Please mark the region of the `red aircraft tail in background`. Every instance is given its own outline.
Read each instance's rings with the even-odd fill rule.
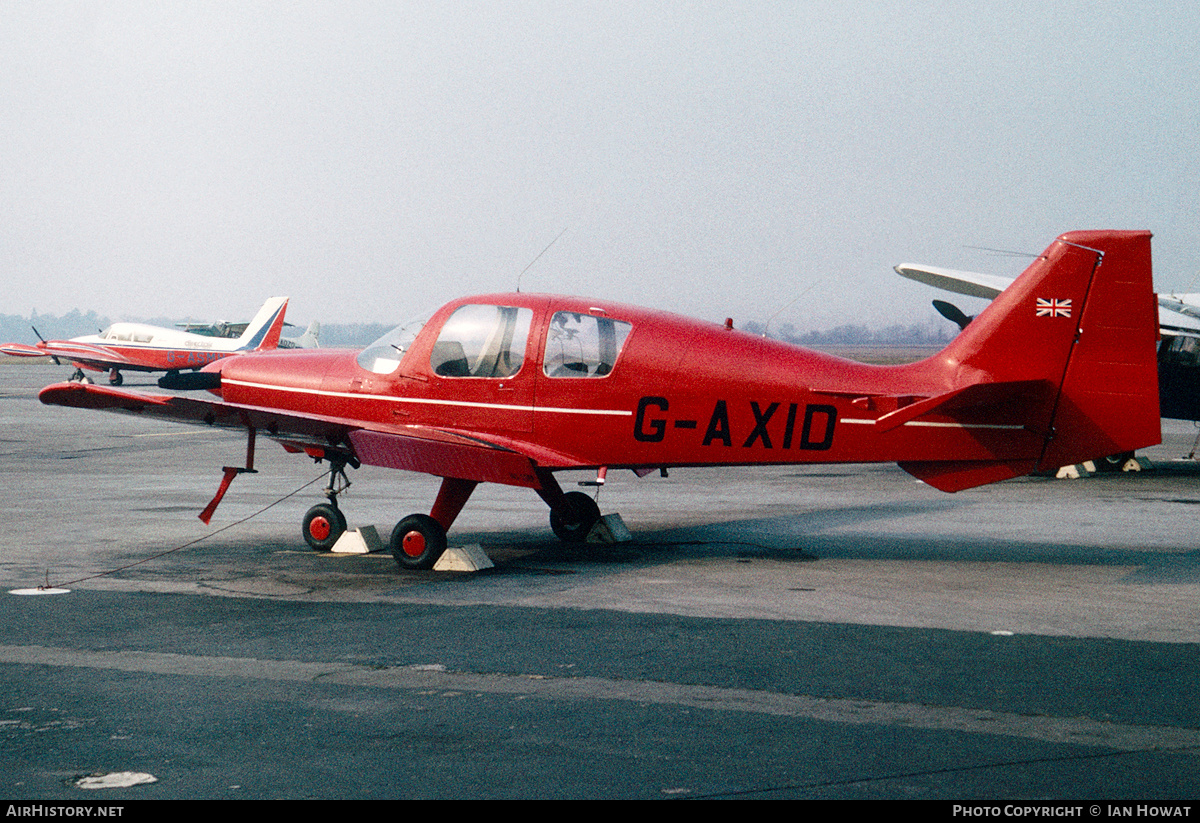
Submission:
[[[335,500],[344,467],[365,464],[439,475],[443,484],[430,513],[404,517],[392,532],[391,549],[402,567],[428,568],[446,546],[446,532],[481,481],[530,487],[550,505],[552,529],[565,541],[584,540],[601,513],[587,494],[561,490],[555,471],[597,468],[597,485],[616,468],[631,468],[641,476],[667,467],[810,463],[894,462],[939,490],[953,491],[1157,444],[1160,438],[1156,362],[1157,317],[1147,232],[1094,231],[1063,234],[942,352],[922,362],[899,366],[866,365],[665,312],[583,298],[522,294],[483,295],[452,301],[423,323],[406,326],[361,352],[251,353],[221,361],[172,384],[173,389],[208,389],[221,399],[142,394],[93,385],[61,384],[42,390],[44,403],[108,410],[248,430],[251,453],[257,432],[332,466],[327,502],[313,507],[304,520],[304,536],[315,549],[327,549],[347,527]],[[222,493],[238,470],[226,469]]]

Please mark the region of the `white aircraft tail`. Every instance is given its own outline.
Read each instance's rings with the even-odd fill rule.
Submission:
[[[257,351],[277,349],[282,330],[289,297],[273,297],[266,301],[238,339],[238,351]]]
[[[319,348],[320,323],[314,320],[308,327],[303,335],[295,341],[298,348],[311,349]]]

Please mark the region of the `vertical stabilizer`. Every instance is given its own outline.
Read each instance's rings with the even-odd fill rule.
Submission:
[[[281,335],[288,301],[288,297],[274,297],[267,300],[239,338],[238,351],[255,351],[272,350],[277,348]]]
[[[948,492],[1035,470],[1046,470],[1160,443],[1157,368],[1157,304],[1152,281],[1149,231],[1080,231],[1061,235],[943,351],[925,364],[940,371],[950,392],[992,383],[1022,386],[1023,428],[1041,437],[1040,454],[1007,455],[1007,460],[901,462],[905,470]]]

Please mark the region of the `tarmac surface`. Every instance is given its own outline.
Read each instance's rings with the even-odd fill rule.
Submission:
[[[635,542],[564,549],[549,531],[547,507],[529,490],[481,486],[451,532],[451,544],[481,544],[497,567],[475,574],[401,572],[389,555],[322,555],[306,549],[299,519],[321,496],[321,468],[260,438],[255,474],[237,478],[209,527],[196,516],[216,490],[223,466],[241,464],[245,442],[228,433],[38,404],[36,391],[69,375],[70,368],[0,362],[0,465],[9,493],[0,514],[0,794],[2,798],[90,802],[167,798],[876,798],[968,801],[1145,800],[1186,803],[1200,795],[1200,552],[1196,542],[1200,465],[1187,458],[1197,431],[1191,424],[1164,420],[1165,445],[1145,450],[1153,469],[1073,481],[1030,477],[947,496],[919,483],[893,465],[672,471],[667,479],[612,472],[598,499],[604,512],[620,512]],[[374,523],[385,539],[396,519],[431,506],[437,479],[363,467],[340,502],[353,527]],[[9,594],[48,583],[71,591],[56,595]],[[127,387],[156,391],[150,377],[127,376]],[[87,777],[107,779],[111,788],[85,789]]]

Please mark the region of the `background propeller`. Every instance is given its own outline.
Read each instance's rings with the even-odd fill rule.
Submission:
[[[973,316],[968,316],[956,306],[945,301],[935,299],[932,302],[934,307],[942,316],[958,325],[961,330],[965,329],[969,323],[973,320]]]
[[[48,342],[40,333],[35,327],[31,326],[32,329],[37,337],[43,344]],[[50,355],[52,362],[56,365],[62,365],[60,359],[52,355]]]

